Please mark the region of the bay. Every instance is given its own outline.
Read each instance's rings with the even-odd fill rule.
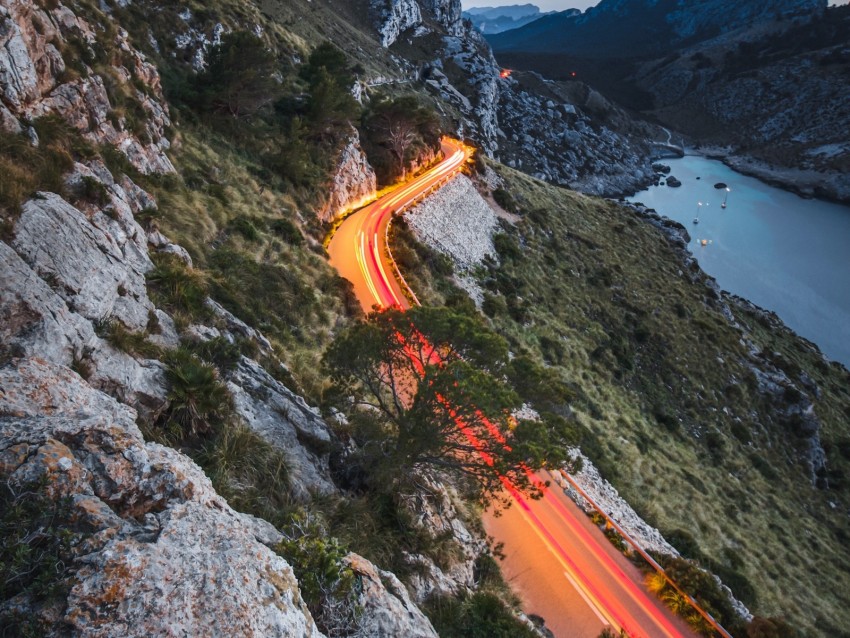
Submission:
[[[735,172],[721,162],[694,155],[664,161],[683,186],[674,188],[665,185],[653,186],[626,199],[654,208],[659,214],[684,224],[691,235],[690,249],[705,272],[716,278],[720,287],[777,314],[794,331],[815,343],[830,358],[850,367],[850,207],[814,199],[806,199]],[[726,209],[721,207],[727,190],[714,188],[716,183],[724,183],[730,188]]]

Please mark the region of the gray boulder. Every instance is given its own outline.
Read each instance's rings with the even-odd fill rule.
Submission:
[[[299,592],[298,585],[288,564],[257,539],[257,519],[247,519],[230,508],[191,459],[170,448],[145,442],[135,423],[136,412],[91,387],[71,371],[37,359],[19,359],[0,369],[0,414],[7,415],[0,419],[0,467],[12,488],[21,488],[35,480],[44,480],[49,495],[70,497],[72,512],[86,531],[72,566],[74,577],[63,620],[74,635],[95,637],[217,635],[264,636],[320,636]]]

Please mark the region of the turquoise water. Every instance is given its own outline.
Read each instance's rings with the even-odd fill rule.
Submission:
[[[689,247],[705,272],[715,277],[721,287],[779,315],[794,331],[812,341],[829,357],[850,367],[850,207],[804,198],[737,173],[720,162],[697,156],[687,156],[680,159],[663,160],[672,169],[670,173],[682,182],[682,187],[654,186],[629,198],[630,202],[641,202],[661,214],[685,225],[692,237]],[[731,187],[726,209],[720,208],[726,190],[713,188],[720,181]],[[692,223],[698,213],[699,224]]]

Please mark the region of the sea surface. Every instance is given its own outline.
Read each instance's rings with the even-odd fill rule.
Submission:
[[[671,166],[670,174],[682,182],[682,187],[654,186],[629,198],[630,202],[641,202],[661,214],[685,225],[692,237],[689,247],[705,272],[716,278],[721,288],[748,299],[761,307],[775,312],[794,331],[815,343],[827,357],[850,367],[850,207],[813,199],[806,199],[735,172],[721,162],[698,156],[687,156],[680,159],[664,159],[661,163]],[[725,183],[730,189],[726,209],[721,206],[727,190],[714,188],[716,183]]]

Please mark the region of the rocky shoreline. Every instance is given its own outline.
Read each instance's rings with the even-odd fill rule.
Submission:
[[[843,205],[850,206],[850,177],[839,173],[828,174],[813,170],[797,169],[790,167],[774,166],[750,156],[733,154],[729,149],[712,147],[688,149],[689,153],[703,156],[709,159],[721,161],[727,166],[740,174],[755,178],[767,184],[796,194],[807,199],[819,199]]]

